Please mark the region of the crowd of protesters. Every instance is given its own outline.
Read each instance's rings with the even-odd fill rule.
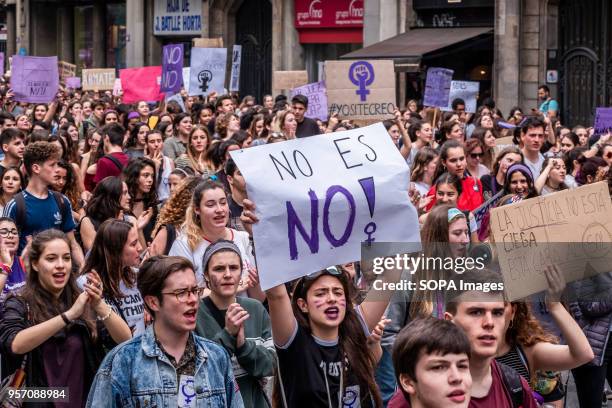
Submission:
[[[359,124],[332,114],[326,122],[306,117],[308,98],[266,95],[258,105],[254,98],[212,94],[202,97],[183,96],[185,111],[175,102],[125,104],[111,93],[62,90],[50,105],[13,102],[10,90],[2,89],[0,120],[0,208],[0,352],[1,372],[0,405],[8,400],[7,387],[67,387],[70,400],[43,403],[39,406],[116,407],[450,407],[497,408],[563,406],[565,374],[572,370],[581,407],[601,407],[606,380],[612,383],[612,300],[562,302],[565,280],[553,264],[545,271],[549,286],[542,300],[507,301],[501,292],[421,291],[375,294],[369,288],[371,274],[366,263],[336,265],[265,291],[260,287],[251,229],[262,215],[248,198],[245,179],[230,156],[230,151],[356,128]],[[491,240],[487,221],[475,222],[473,211],[492,198],[498,207],[604,180],[611,185],[612,135],[595,133],[589,126],[565,127],[558,115],[558,106],[545,87],[539,90],[543,104],[525,115],[518,106],[503,116],[491,98],[483,99],[475,113],[466,113],[464,100],[454,99],[450,113],[423,106],[413,99],[382,124],[408,165],[411,184],[406,196],[417,208],[424,252],[429,256],[464,256],[471,247]],[[447,271],[422,269],[414,271],[388,271],[383,278],[392,282],[407,274],[419,279],[454,279]],[[500,282],[499,270],[467,271],[462,278],[478,282]],[[610,274],[602,274],[594,284],[610,285]],[[513,142],[497,146],[498,139],[509,136]]]

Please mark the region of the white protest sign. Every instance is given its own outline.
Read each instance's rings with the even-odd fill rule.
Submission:
[[[183,98],[180,93],[179,93],[172,95],[167,95],[166,93],[165,98],[166,104],[171,101],[176,101],[179,105],[181,108],[183,112],[187,112],[186,107],[185,107]]]
[[[296,88],[292,89],[291,94],[292,99],[296,94],[305,95],[308,99],[308,108],[305,117],[319,119],[325,122],[328,118],[327,93],[326,92],[325,81],[318,82],[309,84]]]
[[[202,35],[202,1],[172,0],[174,1],[164,0],[154,0],[154,17],[153,34],[166,36],[175,35]]]
[[[254,240],[261,286],[264,290],[329,266],[360,260],[362,242],[395,242],[414,243],[413,248],[420,251],[420,240],[417,213],[408,198],[409,178],[408,166],[381,123],[363,128],[260,146],[230,153],[246,180],[248,195],[257,205],[257,214],[260,220],[254,227]]]
[[[241,64],[241,53],[242,45],[234,45],[232,53],[232,64],[229,90],[233,92],[235,91],[239,91],[240,70]]]
[[[469,81],[452,81],[450,90],[448,106],[440,109],[443,111],[452,111],[452,101],[457,98],[463,99],[465,103],[465,111],[469,113],[475,113],[477,105],[477,98],[479,91],[479,82]]]
[[[189,88],[190,72],[190,67],[183,67],[182,71],[183,83],[183,88],[188,92],[189,92]]]
[[[205,95],[214,92],[221,94],[224,89],[227,54],[227,48],[191,48],[189,88],[189,95]]]

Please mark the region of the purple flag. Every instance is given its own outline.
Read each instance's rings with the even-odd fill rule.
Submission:
[[[81,78],[79,77],[67,77],[65,81],[67,89],[68,88],[76,89],[81,88]]]
[[[183,82],[182,72],[183,66],[183,54],[184,56],[183,44],[171,44],[163,47],[162,66],[162,74],[160,88],[160,92],[172,94],[177,93],[181,90]]]
[[[54,99],[58,91],[59,85],[58,62],[57,57],[36,57],[15,55],[12,59],[11,86],[14,93],[14,100],[21,102],[38,103],[49,103]]]
[[[424,101],[424,106],[437,107],[445,107],[448,105],[452,79],[454,71],[449,69],[432,67],[428,69],[427,74]]]

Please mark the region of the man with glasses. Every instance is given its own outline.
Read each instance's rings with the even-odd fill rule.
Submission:
[[[87,407],[120,407],[124,406],[151,407],[171,406],[186,407],[218,407],[239,408],[244,406],[234,378],[231,361],[223,348],[192,333],[196,325],[197,306],[204,289],[198,286],[193,265],[182,257],[156,256],[145,261],[139,271],[137,286],[144,300],[146,308],[153,318],[153,322],[143,334],[114,348],[103,361],[93,383],[87,402]]]

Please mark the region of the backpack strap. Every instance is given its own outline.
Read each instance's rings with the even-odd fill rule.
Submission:
[[[165,255],[169,254],[172,245],[176,239],[177,234],[176,233],[176,228],[171,224],[166,224],[165,226],[167,234],[167,237],[165,251]]]
[[[113,154],[109,154],[102,157],[109,159],[120,171],[123,171],[123,167],[122,163],[115,157],[111,155]]]
[[[505,388],[511,396],[512,404],[514,408],[519,408],[523,406],[523,387],[520,374],[512,368],[502,363],[497,363],[501,373]]]
[[[63,222],[64,217],[64,213],[66,208],[65,204],[64,197],[61,193],[58,192],[53,190],[49,190],[49,191],[53,196],[60,211],[60,213]]]

